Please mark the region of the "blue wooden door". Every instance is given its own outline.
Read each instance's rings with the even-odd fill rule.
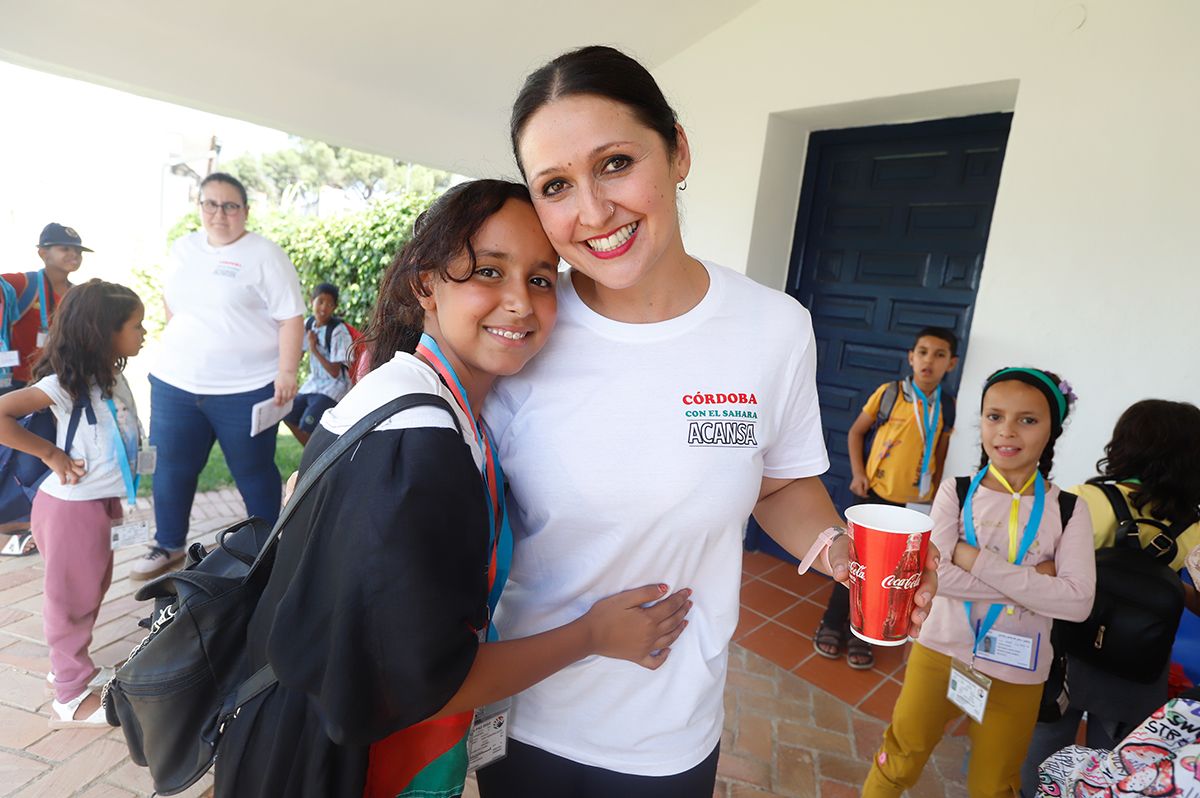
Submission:
[[[872,392],[882,383],[908,375],[907,352],[917,331],[926,326],[948,327],[960,336],[959,356],[964,356],[1012,114],[988,115],[930,122],[817,132],[811,135],[786,290],[811,311],[817,343],[817,379],[825,437],[832,465],[824,480],[839,510],[859,501],[847,490],[851,477],[846,434]],[[752,522],[746,546],[782,553]],[[946,378],[946,389],[956,392],[962,364]],[[962,428],[973,414],[964,407]]]

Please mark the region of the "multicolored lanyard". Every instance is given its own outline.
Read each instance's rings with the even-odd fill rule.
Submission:
[[[1012,503],[1009,516],[1009,544],[1008,561],[1015,564],[1021,562],[1036,537],[1044,509],[1046,488],[1044,479],[1039,470],[1034,472],[1019,491],[1015,491],[994,465],[990,464],[973,478],[963,503],[964,538],[967,543],[978,548],[978,543],[973,516],[973,498],[985,475],[990,471],[1012,495]],[[1035,487],[1034,503],[1023,534],[1018,544],[1019,512],[1021,495],[1032,483]],[[998,618],[1005,605],[993,604],[989,608],[977,631],[974,651],[978,648]],[[970,623],[973,603],[968,601],[965,605],[968,623]],[[1010,606],[1009,615],[1013,612]]]
[[[53,312],[53,306],[51,303],[48,313],[47,294],[45,287],[45,270],[38,271],[38,287],[40,319],[41,324],[40,329],[41,332],[48,332],[49,328],[49,312]],[[50,301],[53,302],[53,292],[50,293]]]
[[[504,588],[511,565],[513,537],[509,525],[504,496],[504,475],[486,426],[478,423],[469,403],[467,394],[453,368],[435,340],[427,334],[423,334],[415,351],[428,362],[445,384],[468,419],[483,451],[485,463],[483,478],[489,495],[490,548],[491,552],[488,570],[489,598],[489,610],[493,613]],[[493,628],[489,622],[488,640],[495,639]]]
[[[924,495],[928,490],[928,484],[932,456],[936,440],[937,426],[940,420],[942,389],[940,383],[935,390],[932,400],[923,393],[914,380],[909,380],[916,399],[920,400],[922,408],[918,411],[917,402],[913,402],[913,409],[919,431],[924,442],[924,453],[921,468],[921,494]]]
[[[112,398],[105,398],[105,402],[113,419],[113,443],[114,449],[126,488],[128,505],[132,508],[136,507],[137,492],[140,476],[133,473],[132,463],[136,457],[137,445],[135,440],[131,452],[129,443],[121,433],[117,410]]]

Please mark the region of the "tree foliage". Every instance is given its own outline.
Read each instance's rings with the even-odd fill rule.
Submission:
[[[223,163],[223,169],[241,179],[251,193],[266,197],[270,205],[286,208],[309,208],[316,204],[322,187],[331,187],[351,192],[365,201],[381,195],[439,193],[447,188],[452,178],[450,173],[398,161],[393,159],[307,139],[296,138],[288,148],[260,155],[246,154]]]

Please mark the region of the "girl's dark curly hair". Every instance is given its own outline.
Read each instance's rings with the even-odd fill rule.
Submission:
[[[504,180],[485,179],[463,183],[449,189],[415,220],[412,238],[395,258],[382,277],[376,304],[360,344],[366,347],[370,370],[387,362],[399,351],[413,352],[424,329],[424,311],[418,299],[429,294],[422,281],[423,274],[431,273],[442,279],[464,281],[470,278],[477,262],[471,240],[487,220],[512,199],[532,205],[528,191],[524,185]],[[449,273],[451,263],[465,251],[472,267],[460,278]]]
[[[1070,405],[1068,401],[1066,412],[1059,419],[1059,412],[1051,395],[1048,386],[1041,380],[1024,373],[1033,370],[1004,368],[995,372],[986,379],[983,394],[985,398],[988,389],[999,382],[1010,381],[1020,381],[1038,390],[1046,397],[1052,417],[1051,433],[1039,460],[1038,469],[1046,479],[1050,479],[1054,456],[1055,445],[1063,430],[1063,423],[1070,412]],[[1061,377],[1055,373],[1044,369],[1037,369],[1057,386],[1063,383]],[[981,453],[980,470],[987,468],[990,460],[981,442]],[[981,409],[984,402],[981,396]]]
[[[1193,517],[1200,502],[1200,470],[1196,466],[1200,445],[1200,408],[1187,402],[1147,399],[1133,404],[1123,412],[1115,425],[1111,439],[1105,447],[1105,456],[1097,462],[1097,471],[1104,479],[1118,482],[1139,480],[1129,497],[1131,504],[1142,512],[1168,522],[1181,522]]]
[[[126,358],[116,356],[113,347],[113,336],[143,304],[137,294],[123,285],[93,279],[70,289],[57,309],[46,343],[34,369],[35,380],[51,374],[57,375],[60,384],[76,402],[88,396],[92,384],[98,385],[103,396],[111,396],[117,375],[125,366]]]

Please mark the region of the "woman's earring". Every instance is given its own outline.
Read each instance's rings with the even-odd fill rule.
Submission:
[[[682,191],[686,190],[687,186],[687,182],[685,178],[679,182],[678,187],[679,190]]]

